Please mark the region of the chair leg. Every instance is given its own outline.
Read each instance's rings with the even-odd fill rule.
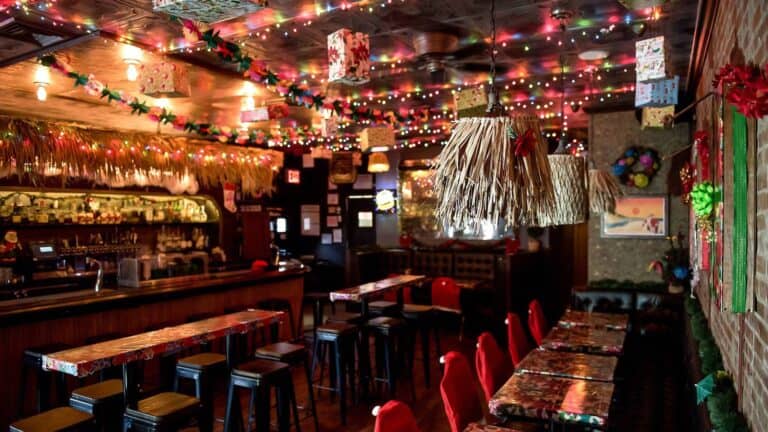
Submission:
[[[431,381],[431,377],[430,373],[431,369],[430,356],[430,330],[426,323],[421,323],[420,326],[422,326],[419,331],[421,336],[422,360],[424,372],[424,376],[426,387],[430,389]]]
[[[253,390],[256,394],[256,416],[255,423],[257,432],[270,432],[270,425],[271,405],[270,400],[271,388],[267,385],[262,385]]]
[[[36,390],[37,408],[37,414],[47,410],[48,411],[50,394],[50,374],[42,369],[41,367],[36,368],[37,384]]]
[[[287,390],[287,383],[282,383],[276,386],[276,390],[277,408],[276,406],[278,421],[278,432],[288,432],[290,428],[290,399]]]
[[[22,366],[20,385],[19,392],[18,407],[17,418],[24,418],[24,408],[26,396],[27,384],[28,386],[27,379],[29,372],[29,367],[25,361]]]
[[[313,417],[314,429],[315,431],[319,431],[318,419],[317,414],[314,394],[312,382],[312,375],[311,370],[309,367],[309,361],[306,357],[303,362],[306,375],[310,405],[311,412]]]
[[[291,378],[287,386],[288,395],[291,409],[293,413],[293,421],[295,425],[296,432],[301,432],[301,428],[298,410],[298,406],[296,398],[295,387]]]
[[[353,403],[357,403],[356,379],[355,356],[355,338],[345,339],[344,343],[345,347],[345,366],[347,373],[350,391],[350,399]]]
[[[395,372],[396,368],[395,361],[395,351],[394,342],[391,335],[384,340],[384,356],[388,388],[389,386],[390,397],[394,398],[396,394],[396,377]]]
[[[344,361],[342,357],[342,352],[340,344],[337,339],[334,343],[334,358],[337,371],[336,378],[336,384],[337,384],[340,402],[340,415],[343,425],[346,425],[347,420],[346,415],[346,390],[344,369]]]
[[[235,390],[233,382],[232,383],[231,378],[228,386],[227,397],[227,402],[225,411],[224,428],[224,432],[235,432],[233,421],[233,417],[235,409],[234,404],[240,402],[235,400]]]

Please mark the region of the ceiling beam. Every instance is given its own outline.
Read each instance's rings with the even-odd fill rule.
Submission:
[[[695,31],[694,32],[686,82],[686,93],[690,96],[690,100],[695,99],[696,89],[701,78],[705,65],[705,61],[712,35],[719,5],[719,0],[699,0],[697,12]]]
[[[91,39],[98,35],[96,33],[89,33],[76,36],[24,53],[0,61],[0,68],[8,66],[45,54],[51,53],[56,51],[73,47]]]

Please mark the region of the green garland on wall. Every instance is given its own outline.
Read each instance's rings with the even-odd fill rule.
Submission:
[[[693,298],[687,298],[685,307],[690,320],[692,334],[697,346],[701,365],[701,373],[705,376],[712,374],[715,378],[715,385],[711,393],[706,400],[709,416],[714,430],[718,432],[746,432],[750,430],[745,419],[738,409],[738,398],[730,376],[725,372],[721,353],[710,330],[705,316],[697,299]]]

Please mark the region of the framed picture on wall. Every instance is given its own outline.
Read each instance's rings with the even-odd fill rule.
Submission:
[[[665,238],[668,234],[668,198],[664,195],[630,195],[617,199],[614,213],[603,212],[601,219],[601,237],[606,238]]]

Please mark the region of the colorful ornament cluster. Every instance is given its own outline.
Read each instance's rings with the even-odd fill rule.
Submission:
[[[768,115],[768,64],[762,69],[755,65],[746,65],[736,66],[726,63],[715,76],[712,86],[722,91],[730,103],[734,104],[739,112],[749,118],[761,118]]]
[[[615,161],[612,167],[613,174],[618,177],[622,184],[640,189],[646,188],[660,169],[661,162],[655,149],[640,147],[631,147],[626,150],[622,156]],[[639,170],[633,169],[637,164],[641,165]]]
[[[268,146],[276,142],[283,143],[287,141],[310,140],[322,137],[320,130],[305,126],[300,128],[282,128],[278,134],[269,131],[240,129],[208,123],[198,122],[182,115],[178,115],[166,108],[148,106],[146,101],[140,99],[123,91],[111,89],[97,79],[91,74],[82,74],[75,71],[68,64],[61,61],[53,55],[47,55],[40,58],[40,63],[74,80],[75,87],[82,86],[87,95],[105,99],[109,102],[114,102],[123,107],[130,110],[131,114],[140,115],[145,115],[154,122],[166,125],[172,125],[175,129],[197,134],[204,137],[214,139],[222,143],[235,144],[246,146]]]

